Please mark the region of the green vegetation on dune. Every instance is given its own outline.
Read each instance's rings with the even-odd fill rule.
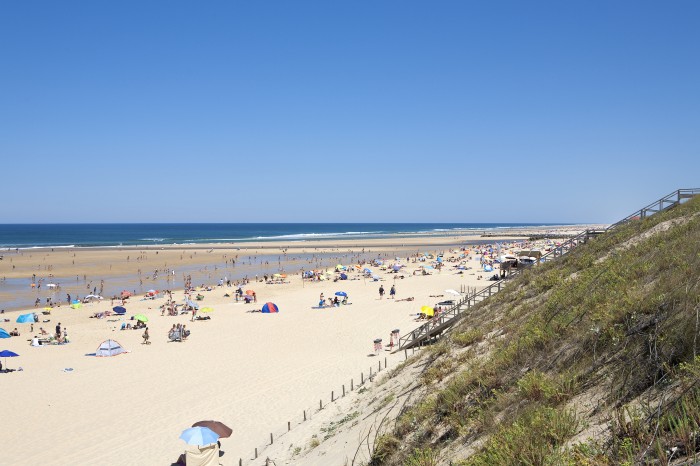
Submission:
[[[449,464],[468,466],[500,464],[550,465],[666,464],[679,458],[700,458],[700,214],[700,196],[688,202],[640,221],[634,221],[591,240],[560,259],[526,271],[499,294],[471,309],[458,327],[426,355],[430,360],[420,382],[428,387],[428,395],[403,411],[392,430],[377,438],[371,466]]]

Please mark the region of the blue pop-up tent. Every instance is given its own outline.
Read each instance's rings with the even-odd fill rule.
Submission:
[[[5,330],[1,328],[0,329],[0,338],[9,338],[11,337],[9,333]]]
[[[35,322],[34,315],[30,313],[31,314],[24,314],[19,316],[16,321],[18,323],[33,323]]]

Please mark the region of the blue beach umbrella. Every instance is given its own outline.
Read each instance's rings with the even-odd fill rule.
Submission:
[[[7,331],[1,328],[0,329],[0,338],[9,338],[11,337]]]
[[[179,438],[185,441],[187,444],[200,446],[212,444],[218,441],[219,435],[207,427],[192,427],[183,431]]]
[[[117,306],[113,308],[113,311],[117,314],[122,315],[126,313],[126,309],[124,307],[120,306]]]
[[[35,320],[33,314],[25,314],[18,316],[18,317],[16,321],[18,323],[34,323]]]
[[[0,351],[0,357],[5,357],[3,358],[11,357],[15,357],[19,356],[18,354],[8,350],[2,350],[4,351]],[[5,368],[7,368],[7,365],[5,360]]]
[[[335,295],[338,296],[346,297],[347,295],[347,293],[343,291],[342,291],[335,292]]]

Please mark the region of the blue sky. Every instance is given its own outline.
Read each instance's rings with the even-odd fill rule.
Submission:
[[[530,222],[612,222],[679,187],[699,187],[700,159],[700,2],[694,1],[511,1],[428,1],[105,2],[23,1],[0,4],[0,156],[3,164],[1,222]]]

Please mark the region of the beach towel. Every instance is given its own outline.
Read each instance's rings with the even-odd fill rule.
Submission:
[[[185,454],[187,466],[219,466],[219,449],[218,444],[215,443],[207,446],[188,446]]]

